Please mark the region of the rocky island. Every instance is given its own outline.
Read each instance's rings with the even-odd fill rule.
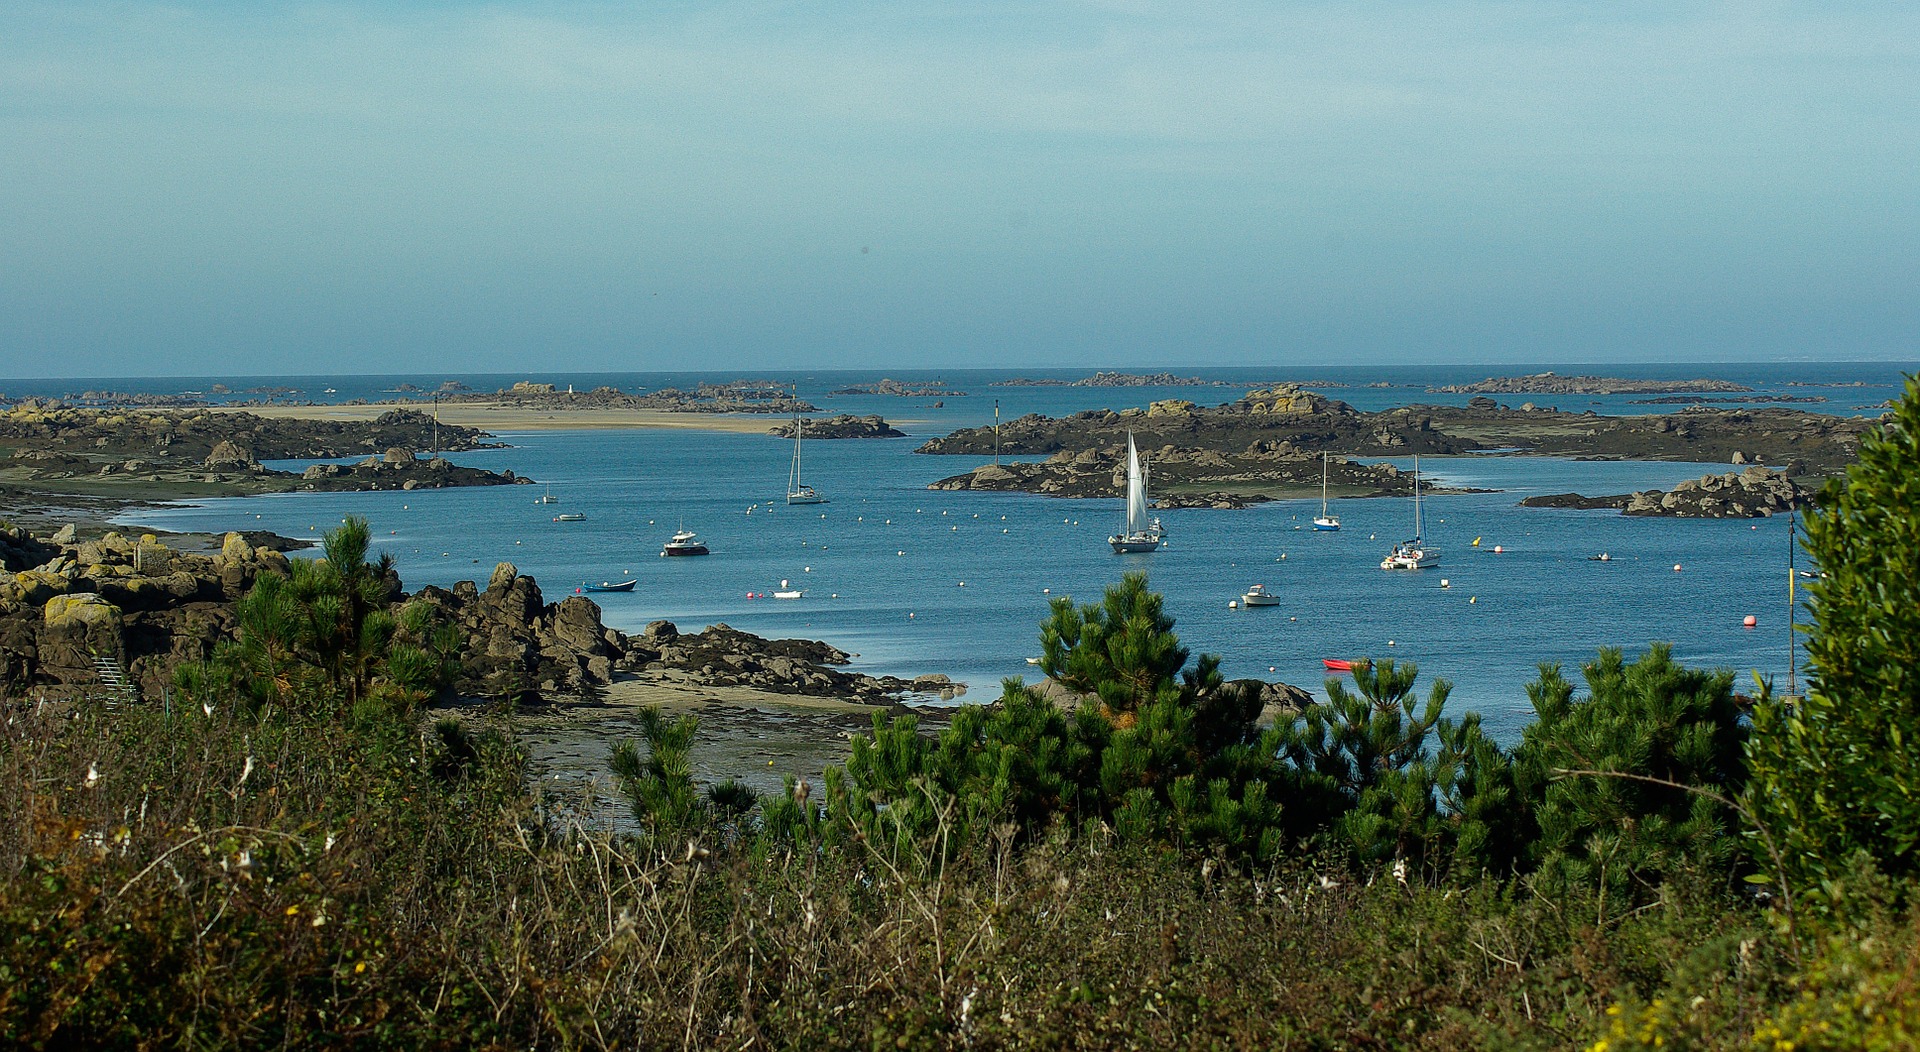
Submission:
[[[1102,371],[1078,380],[1038,379],[1019,377],[994,382],[989,386],[1008,387],[1060,386],[1093,387],[1199,386],[1231,386],[1222,381],[1212,381],[1194,377],[1181,377],[1171,373],[1133,374]]]
[[[1639,380],[1589,376],[1560,376],[1551,371],[1527,376],[1490,378],[1472,384],[1429,387],[1430,393],[1465,394],[1537,394],[1594,395],[1697,393],[1733,393],[1750,392],[1752,388],[1727,381],[1704,379],[1675,381]]]
[[[1618,509],[1625,515],[1703,518],[1744,518],[1765,517],[1808,507],[1812,502],[1814,492],[1788,478],[1785,473],[1755,466],[1740,472],[1710,475],[1680,483],[1670,491],[1651,490],[1610,496],[1588,497],[1575,493],[1529,497],[1520,502],[1524,507],[1591,510]]]
[[[894,428],[878,415],[856,416],[849,414],[842,414],[827,418],[803,420],[802,432],[805,438],[819,439],[894,438],[905,437],[904,433]],[[794,437],[794,425],[792,421],[786,421],[769,429],[769,433],[786,438]]]
[[[1516,410],[1479,396],[1465,407],[1418,405],[1368,413],[1293,385],[1278,385],[1211,408],[1178,399],[1155,402],[1144,409],[1086,411],[1057,419],[1031,414],[1001,425],[998,450],[1009,456],[1054,455],[1044,464],[972,472],[933,483],[936,489],[1000,489],[1080,495],[1112,495],[1111,473],[1128,433],[1150,454],[1158,494],[1219,493],[1243,496],[1302,496],[1318,489],[1320,454],[1371,456],[1488,454],[1561,456],[1587,459],[1678,460],[1777,465],[1793,478],[1821,477],[1852,462],[1861,437],[1877,421],[1780,408],[1746,409],[1688,408],[1677,413],[1645,416],[1606,416],[1524,406]],[[917,452],[933,455],[989,455],[996,449],[993,427],[961,429],[922,445]],[[1405,490],[1393,476],[1362,474],[1336,460],[1334,484],[1341,496],[1396,495]]]
[[[447,450],[497,448],[481,430],[436,424],[428,414],[398,409],[366,423],[261,418],[244,412],[212,411],[174,412],[104,410],[25,402],[0,416],[0,481],[26,490],[142,499],[245,495],[281,492],[412,489],[528,483],[512,473],[459,466],[438,455],[423,458],[413,450],[434,441]],[[354,464],[317,464],[297,473],[265,467],[261,459],[343,458],[371,450],[371,454]]]
[[[454,405],[483,404],[531,409],[568,410],[652,410],[691,413],[730,413],[787,414],[817,411],[817,407],[793,396],[787,386],[767,381],[742,380],[719,384],[699,383],[692,392],[669,387],[643,393],[629,393],[607,385],[584,392],[558,389],[556,384],[522,381],[494,392],[455,392],[438,396],[439,403]]]
[[[1152,470],[1154,506],[1161,509],[1188,508],[1234,509],[1278,498],[1319,493],[1323,458],[1284,442],[1258,442],[1234,453],[1181,449],[1171,445],[1141,451]],[[1125,440],[1075,451],[1060,451],[1042,462],[1010,462],[982,465],[969,472],[933,482],[928,488],[945,491],[1021,492],[1063,497],[1110,497],[1125,491]],[[1389,463],[1363,465],[1342,457],[1327,461],[1329,494],[1337,498],[1406,495],[1411,494],[1411,476]]]
[[[943,388],[941,381],[933,381],[923,384],[910,384],[886,378],[872,384],[854,385],[832,390],[829,394],[834,396],[851,395],[869,395],[899,397],[928,397],[933,398],[964,397],[967,392]]]

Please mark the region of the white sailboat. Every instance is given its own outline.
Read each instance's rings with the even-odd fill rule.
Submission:
[[[1340,529],[1339,517],[1328,514],[1328,454],[1323,453],[1322,507],[1320,515],[1313,520],[1313,528],[1318,531],[1336,531]]]
[[[1413,464],[1413,474],[1414,536],[1409,540],[1396,544],[1380,564],[1383,570],[1417,570],[1436,566],[1440,559],[1440,550],[1424,541],[1419,479],[1418,458],[1415,454]]]
[[[1127,487],[1125,528],[1122,533],[1110,537],[1109,542],[1115,553],[1143,553],[1157,551],[1164,544],[1165,532],[1157,518],[1148,519],[1147,470],[1137,452],[1133,435],[1129,431],[1127,443]]]
[[[554,497],[551,493],[550,483],[546,488],[545,494],[541,497],[535,499],[534,503],[539,504],[553,504],[559,502],[559,498]]]
[[[829,503],[828,498],[821,496],[812,488],[802,482],[801,449],[801,435],[803,427],[803,421],[796,407],[794,419],[794,446],[786,502],[790,505],[808,505]]]

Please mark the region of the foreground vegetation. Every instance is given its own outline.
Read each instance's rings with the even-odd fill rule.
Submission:
[[[1446,686],[1383,660],[1296,717],[1261,728],[1255,702],[1185,651],[1144,578],[1123,580],[1097,605],[1054,604],[1042,629],[1045,671],[1085,697],[1069,714],[1011,682],[1000,705],[966,710],[935,738],[905,720],[879,721],[842,769],[763,801],[736,784],[695,786],[685,756],[698,724],[655,716],[613,762],[643,832],[630,836],[581,825],[530,788],[509,725],[428,724],[417,714],[448,660],[431,622],[374,613],[389,580],[355,523],[329,539],[327,557],[250,598],[241,641],[181,675],[182,693],[166,708],[10,699],[0,729],[0,1042],[31,1047],[527,1047],[1912,1048],[1920,1027],[1920,920],[1914,912],[1919,604],[1920,385],[1912,385],[1892,421],[1810,524],[1808,550],[1826,572],[1810,604],[1814,686],[1803,703],[1762,696],[1743,712],[1730,673],[1682,668],[1660,647],[1636,656],[1604,651],[1575,678],[1548,666],[1529,690],[1538,719],[1509,750],[1446,709]]]

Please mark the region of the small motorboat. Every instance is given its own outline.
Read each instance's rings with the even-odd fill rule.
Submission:
[[[663,547],[661,556],[703,556],[709,554],[709,549],[703,542],[699,541],[695,532],[683,530],[676,533]]]
[[[637,579],[629,579],[617,582],[610,582],[604,581],[598,584],[583,582],[583,590],[587,592],[630,592],[634,590],[637,584]]]
[[[804,592],[800,589],[788,589],[786,590],[777,590],[772,593],[773,598],[790,600],[803,598]]]
[[[565,522],[584,521],[587,517],[581,513],[561,513],[553,517],[552,521],[557,522]]]
[[[1351,672],[1353,663],[1351,661],[1342,659],[1323,659],[1323,664],[1326,670],[1332,672]]]
[[[1611,561],[1610,553],[1602,552],[1588,557],[1588,561],[1592,561],[1607,562]]]
[[[1263,584],[1254,584],[1248,588],[1241,598],[1243,604],[1248,607],[1265,606],[1277,606],[1280,601],[1279,597],[1268,592]]]

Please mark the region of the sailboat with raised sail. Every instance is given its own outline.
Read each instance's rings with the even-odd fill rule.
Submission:
[[[1328,454],[1323,453],[1322,506],[1320,514],[1314,519],[1312,524],[1314,529],[1320,531],[1336,531],[1340,529],[1339,518],[1328,513]]]
[[[828,498],[821,496],[811,487],[805,484],[802,479],[802,463],[801,442],[804,423],[796,404],[794,420],[794,447],[790,470],[790,475],[786,501],[790,505],[808,505],[829,503]]]
[[[1396,544],[1380,564],[1382,569],[1393,570],[1416,570],[1428,568],[1439,564],[1440,550],[1424,541],[1420,491],[1418,458],[1416,453],[1413,462],[1413,482],[1414,536],[1409,540]]]
[[[1127,485],[1125,530],[1109,538],[1114,553],[1143,553],[1157,551],[1165,541],[1165,531],[1157,518],[1148,519],[1147,468],[1137,452],[1133,435],[1130,431],[1127,440]]]

